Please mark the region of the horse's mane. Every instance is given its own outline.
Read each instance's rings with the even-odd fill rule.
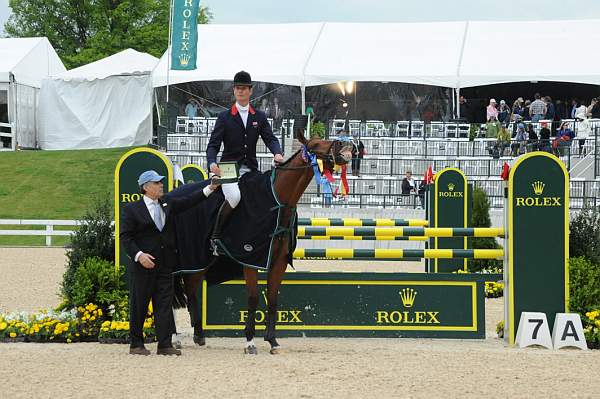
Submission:
[[[284,166],[291,162],[301,151],[301,150],[302,149],[298,150],[291,156],[288,159],[283,162],[278,165],[280,166]]]

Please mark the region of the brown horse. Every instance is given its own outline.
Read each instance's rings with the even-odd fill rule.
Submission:
[[[285,205],[280,222],[280,226],[288,226],[295,211],[296,204],[314,176],[313,167],[306,154],[314,155],[323,162],[323,167],[331,172],[336,164],[340,165],[348,163],[351,158],[351,143],[342,141],[330,141],[313,138],[307,141],[302,130],[298,130],[296,136],[306,150],[302,149],[276,168],[274,187],[280,203]],[[271,347],[270,354],[279,354],[280,347],[276,339],[276,325],[278,301],[278,291],[288,264],[290,243],[290,234],[280,234],[275,239],[272,264],[269,269],[267,279],[267,307],[266,328],[264,340],[269,342]],[[194,329],[194,342],[199,345],[205,345],[205,340],[202,325],[199,292],[206,270],[193,274],[184,275],[184,286],[192,325]],[[247,267],[243,269],[247,293],[248,316],[245,327],[246,345],[244,352],[248,354],[256,354],[257,350],[253,339],[255,335],[255,317],[259,299],[258,292],[258,270]]]

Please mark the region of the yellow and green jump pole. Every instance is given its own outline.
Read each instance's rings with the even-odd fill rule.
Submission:
[[[294,258],[299,259],[307,258],[312,259],[325,259],[354,260],[358,259],[365,260],[379,259],[398,260],[409,258],[447,259],[456,258],[487,259],[502,259],[505,252],[501,249],[397,249],[364,249],[338,248],[316,249],[305,249],[299,248],[294,251]]]

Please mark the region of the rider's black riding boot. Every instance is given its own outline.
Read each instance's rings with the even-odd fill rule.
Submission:
[[[222,204],[217,215],[216,222],[212,233],[211,240],[213,243],[215,252],[216,254],[216,247],[215,240],[220,240],[222,231],[224,226],[234,210],[226,199]]]

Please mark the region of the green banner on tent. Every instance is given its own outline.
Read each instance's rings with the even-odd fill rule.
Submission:
[[[197,22],[197,18],[199,10],[199,0],[173,0],[173,6],[171,40],[171,69],[176,70],[196,70],[197,43],[198,37]]]

